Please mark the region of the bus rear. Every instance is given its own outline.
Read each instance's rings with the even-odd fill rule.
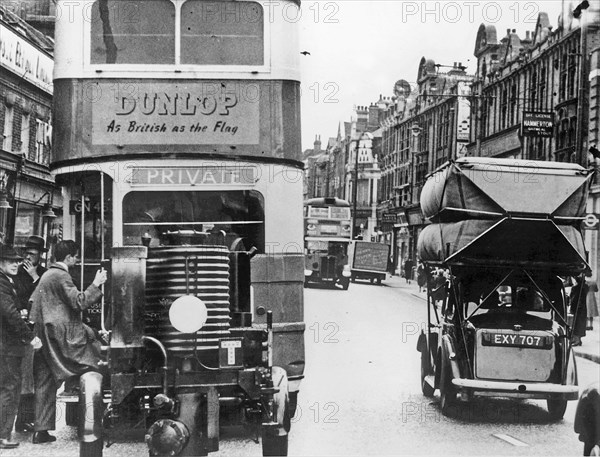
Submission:
[[[348,247],[351,240],[351,223],[350,206],[347,201],[336,198],[314,198],[305,202],[305,286],[315,283],[325,284],[334,287],[339,286],[344,290],[348,289],[351,275],[348,263]]]

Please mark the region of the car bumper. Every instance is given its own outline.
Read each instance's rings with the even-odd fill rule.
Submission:
[[[575,385],[563,385],[551,383],[534,383],[510,382],[477,380],[461,378],[454,378],[452,382],[459,390],[472,396],[497,396],[517,398],[526,398],[576,400],[579,394],[579,388]]]

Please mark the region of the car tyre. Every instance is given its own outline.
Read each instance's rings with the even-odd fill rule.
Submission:
[[[456,397],[457,392],[452,383],[452,376],[449,362],[445,362],[442,366],[440,389],[440,399],[441,411],[444,416],[451,417],[456,411],[457,402]]]
[[[434,396],[434,392],[435,390],[430,384],[425,381],[425,377],[430,374],[430,362],[427,355],[427,350],[421,351],[421,386],[422,392],[424,396],[430,398]]]
[[[566,410],[567,404],[567,400],[557,399],[547,399],[547,407],[549,415],[552,420],[561,420],[563,417]]]

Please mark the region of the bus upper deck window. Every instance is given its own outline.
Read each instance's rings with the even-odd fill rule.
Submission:
[[[175,64],[175,8],[172,2],[168,0],[122,0],[118,1],[110,0],[97,0],[93,5],[91,13],[91,41],[90,58],[92,64]]]
[[[262,6],[256,2],[242,1],[222,1],[188,0],[182,5],[181,14],[181,64],[218,65],[264,65],[264,20]]]

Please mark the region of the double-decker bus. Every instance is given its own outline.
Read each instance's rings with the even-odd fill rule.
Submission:
[[[351,240],[351,218],[350,205],[347,201],[332,197],[322,197],[307,200],[304,205],[305,215],[305,268],[304,275],[305,287],[312,283],[323,283],[335,286],[339,285],[344,291],[349,288],[351,273],[348,263],[348,247]]]
[[[81,455],[102,456],[104,441],[118,442],[121,432],[141,428],[151,455],[203,455],[219,449],[219,428],[229,425],[250,424],[262,438],[263,455],[287,455],[288,435],[304,370],[303,254],[285,248],[302,244],[302,181],[298,23],[287,19],[299,14],[300,0],[284,0],[273,5],[266,1],[206,0],[58,0],[55,40],[53,157],[51,167],[62,193],[63,238],[81,242],[80,281],[84,287],[92,281],[96,269],[103,265],[110,270],[103,303],[88,313],[98,329],[108,332],[104,376],[91,372],[81,376],[80,393],[67,408],[67,421],[79,426]]]

